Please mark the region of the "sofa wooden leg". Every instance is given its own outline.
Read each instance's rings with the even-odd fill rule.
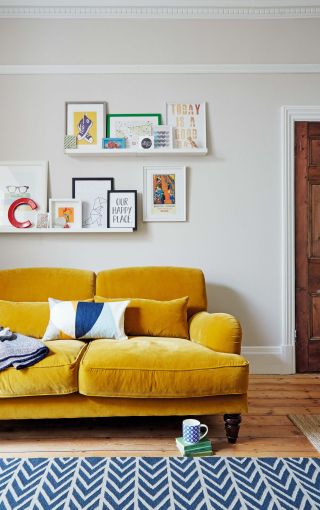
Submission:
[[[226,434],[229,443],[235,444],[237,441],[241,420],[241,415],[239,414],[225,414],[224,417]]]

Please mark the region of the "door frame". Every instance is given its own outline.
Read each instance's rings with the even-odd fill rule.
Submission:
[[[295,122],[299,121],[312,122],[320,122],[320,106],[283,106],[282,109],[282,346],[282,360],[289,373],[295,373],[296,369],[295,358],[295,198],[294,194],[295,174]]]

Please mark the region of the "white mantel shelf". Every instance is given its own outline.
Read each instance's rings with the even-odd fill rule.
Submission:
[[[178,148],[170,149],[152,149],[148,150],[126,149],[95,149],[87,148],[85,149],[65,149],[65,154],[73,156],[135,156],[139,157],[162,156],[205,156],[208,152],[208,148],[182,149]]]
[[[72,234],[103,234],[126,233],[132,233],[134,229],[130,228],[126,228],[94,229],[85,228],[77,229],[66,229],[54,228],[50,229],[32,228],[20,228],[0,227],[0,234],[18,234],[22,235],[35,234],[61,234],[65,235]]]

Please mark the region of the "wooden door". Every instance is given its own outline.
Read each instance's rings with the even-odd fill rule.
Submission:
[[[320,122],[297,122],[295,126],[295,240],[296,274],[296,355],[298,372],[309,372],[320,371]]]

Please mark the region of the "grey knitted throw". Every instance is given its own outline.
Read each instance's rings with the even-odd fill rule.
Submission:
[[[34,365],[45,357],[46,357],[49,352],[48,347],[40,341],[30,337],[22,335],[18,333],[15,334],[6,328],[5,331],[0,328],[0,371],[10,367],[14,367],[18,370]],[[3,331],[2,339],[1,337],[1,329]]]

